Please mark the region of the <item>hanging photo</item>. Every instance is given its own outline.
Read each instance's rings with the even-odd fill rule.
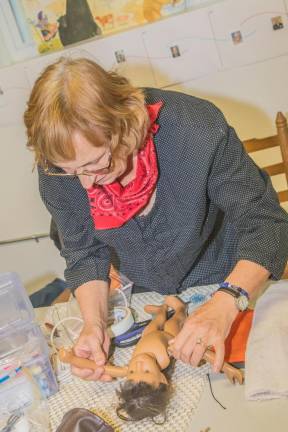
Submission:
[[[281,16],[274,16],[276,17],[272,17],[271,19],[273,30],[279,30],[284,28],[283,20]]]

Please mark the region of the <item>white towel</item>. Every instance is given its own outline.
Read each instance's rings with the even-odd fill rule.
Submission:
[[[264,400],[288,397],[288,281],[280,281],[276,283],[272,283],[256,304],[252,326],[249,337],[247,346],[245,364],[245,381],[246,379],[245,393],[246,399],[253,400]]]

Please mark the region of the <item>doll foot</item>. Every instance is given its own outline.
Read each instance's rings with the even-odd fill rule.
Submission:
[[[167,296],[165,299],[165,304],[174,310],[176,311],[174,312],[181,310],[181,311],[185,311],[186,309],[186,305],[182,300],[175,296]]]
[[[155,305],[146,305],[144,308],[145,312],[146,312],[152,315],[156,315],[160,313],[166,313],[168,309],[168,306],[165,304],[159,306]]]

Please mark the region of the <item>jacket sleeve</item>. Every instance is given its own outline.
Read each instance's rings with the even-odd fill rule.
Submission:
[[[39,177],[39,186],[41,198],[56,224],[59,234],[61,246],[61,255],[66,259],[66,264],[65,277],[72,292],[79,286],[91,280],[103,280],[107,281],[110,267],[110,254],[108,246],[97,240],[93,221],[90,215],[90,210],[86,192],[80,184],[78,179],[72,178],[50,177],[44,174],[42,169],[38,167]]]
[[[222,134],[215,151],[208,181],[208,196],[217,206],[223,210],[228,221],[233,224],[239,234],[239,239],[237,253],[237,261],[243,259],[255,262],[266,268],[270,272],[273,279],[281,279],[288,257],[288,215],[280,206],[277,195],[272,186],[270,178],[264,171],[260,170],[247,153],[235,132],[222,118],[221,130]]]

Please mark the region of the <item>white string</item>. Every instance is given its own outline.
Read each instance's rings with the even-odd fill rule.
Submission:
[[[128,308],[128,304],[127,299],[125,295],[121,289],[120,288],[116,288],[116,290],[120,293],[124,300],[125,307]]]
[[[119,291],[124,301],[125,307],[114,307],[114,314],[116,310],[121,312],[125,311],[125,318],[119,322],[113,324],[106,330],[110,331],[110,337],[113,337],[123,333],[128,330],[134,322],[134,319],[130,309],[129,310],[127,299],[125,295],[121,289],[117,288],[115,289]],[[70,340],[69,332],[71,333],[64,324],[64,322],[71,320],[77,321],[83,323],[84,321],[82,318],[74,316],[69,316],[59,320],[53,327],[50,337],[50,343],[52,348],[52,352],[57,353],[58,349],[54,343],[54,339],[55,333],[58,327],[62,324],[66,334]],[[63,384],[67,382],[71,381],[71,375],[70,368],[66,367],[60,360],[60,363],[58,355],[56,361],[59,362],[60,369],[57,368],[57,374],[56,372],[58,382]],[[55,309],[59,315],[59,312],[55,304],[53,311],[53,313]]]
[[[54,339],[55,331],[57,330],[58,326],[69,320],[73,320],[78,321],[82,323],[84,322],[82,318],[78,317],[74,317],[70,316],[72,317],[66,317],[57,322],[54,326],[51,332],[50,338],[50,342],[53,349],[53,352],[57,352],[57,349],[54,343]],[[65,328],[66,330],[66,327]]]
[[[56,347],[54,343],[54,336],[57,329],[59,325],[63,324],[65,322],[70,320],[74,320],[78,321],[82,323],[84,322],[82,318],[78,317],[68,316],[70,317],[66,317],[58,321],[54,326],[51,332],[50,338],[50,342],[53,349],[53,353],[57,351]],[[119,292],[123,299],[124,301],[125,307],[128,311],[129,308],[126,296],[125,295],[121,289],[117,288],[115,289]],[[63,326],[66,332],[69,334],[69,332],[66,327],[67,326]]]

